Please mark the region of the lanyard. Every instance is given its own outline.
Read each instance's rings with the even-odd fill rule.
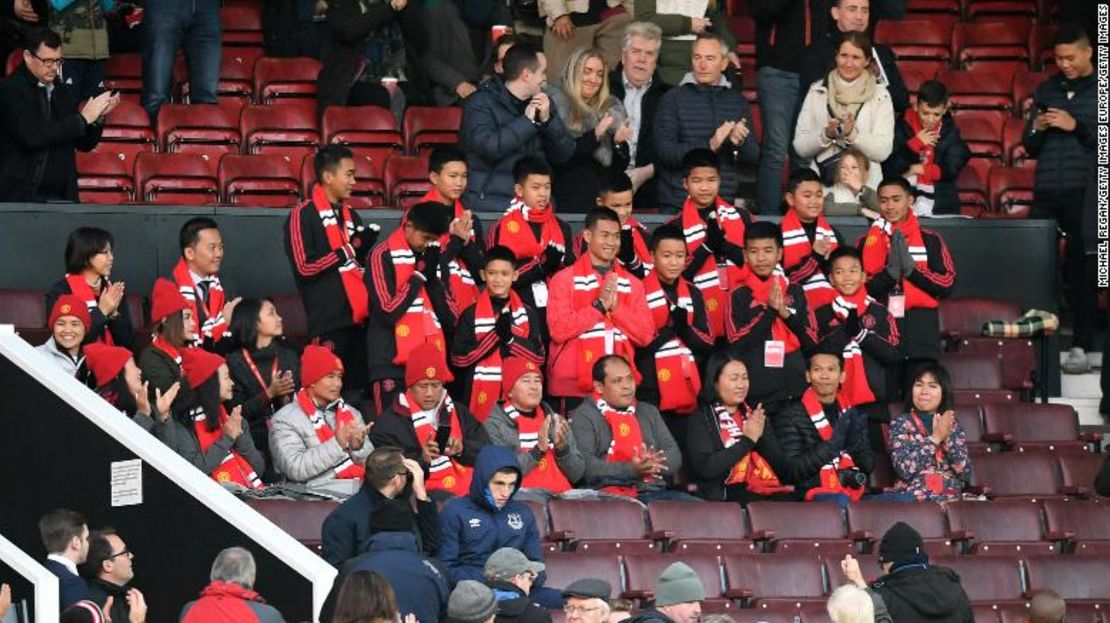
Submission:
[[[255,363],[246,348],[242,348],[242,353],[247,364],[254,375],[260,386],[263,391],[267,389],[269,384],[265,381]],[[279,371],[277,354],[275,353],[271,374],[271,381],[277,376]]]
[[[919,432],[925,437],[931,437],[930,433],[926,430],[922,421],[915,410],[911,412],[911,414],[914,423]],[[935,455],[935,459],[937,463],[937,467],[939,468],[943,459],[944,453],[942,448],[944,441],[936,445],[937,447]]]

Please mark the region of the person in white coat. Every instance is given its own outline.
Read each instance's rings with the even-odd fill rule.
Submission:
[[[793,144],[798,156],[811,160],[811,167],[827,178],[826,185],[833,183],[839,159],[846,150],[853,147],[864,154],[871,162],[867,186],[876,188],[882,177],[881,164],[892,152],[894,129],[894,113],[891,97],[886,88],[878,83],[871,67],[872,52],[870,39],[863,33],[846,33],[836,55],[836,67],[823,79],[810,86],[797,121]]]

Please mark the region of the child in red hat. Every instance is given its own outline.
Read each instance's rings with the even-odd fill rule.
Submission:
[[[402,448],[406,456],[419,458],[422,465],[428,472],[426,484],[428,490],[460,495],[468,494],[474,461],[481,448],[489,443],[486,432],[465,406],[454,402],[444,386],[453,379],[446,363],[445,354],[429,341],[417,346],[410,352],[405,368],[405,391],[397,396],[390,407],[376,420],[371,439],[376,446],[392,445]]]
[[[349,480],[356,483],[349,492],[355,493],[365,474],[364,463],[374,446],[366,438],[370,425],[366,425],[359,411],[345,403],[342,398],[344,364],[337,354],[325,347],[309,344],[301,357],[301,389],[290,403],[273,415],[270,436],[270,447],[275,469],[290,481],[317,485],[338,480]]]
[[[176,285],[166,279],[160,278],[155,281],[151,297],[151,323],[154,335],[152,343],[140,354],[138,362],[143,378],[149,382],[150,392],[147,397],[155,401],[154,390],[166,391],[174,383],[182,380],[181,367],[183,350],[191,346],[195,333],[195,318]]]
[[[86,305],[78,298],[72,295],[62,295],[54,302],[48,321],[48,326],[52,332],[52,337],[36,349],[72,376],[77,376],[84,358],[81,348],[90,328],[90,317]]]

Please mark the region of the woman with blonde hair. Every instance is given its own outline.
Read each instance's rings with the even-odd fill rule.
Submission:
[[[572,53],[558,88],[551,95],[552,102],[576,142],[575,152],[571,159],[555,168],[553,187],[555,203],[560,212],[587,212],[594,207],[597,193],[610,171],[625,171],[630,160],[627,142],[631,135],[627,114],[619,100],[610,95],[608,79],[609,68],[605,60],[604,52],[596,48],[581,48]]]
[[[837,170],[834,184],[826,189],[825,195],[824,214],[828,216],[863,216],[872,220],[879,218],[878,207],[878,198],[876,190],[867,184],[869,176],[871,164],[867,157],[860,151],[854,147],[846,150],[837,165]]]

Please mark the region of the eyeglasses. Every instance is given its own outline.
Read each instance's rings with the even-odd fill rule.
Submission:
[[[592,607],[568,605],[563,607],[563,612],[569,615],[584,614],[594,611],[600,610],[601,606],[594,606]]]
[[[40,62],[44,65],[49,68],[57,68],[62,66],[65,60],[61,57],[57,58],[45,59],[32,52],[28,50],[28,54],[29,54]]]
[[[125,549],[117,553],[110,555],[106,560],[112,560],[118,557],[122,556],[133,557],[132,551],[128,549]]]

